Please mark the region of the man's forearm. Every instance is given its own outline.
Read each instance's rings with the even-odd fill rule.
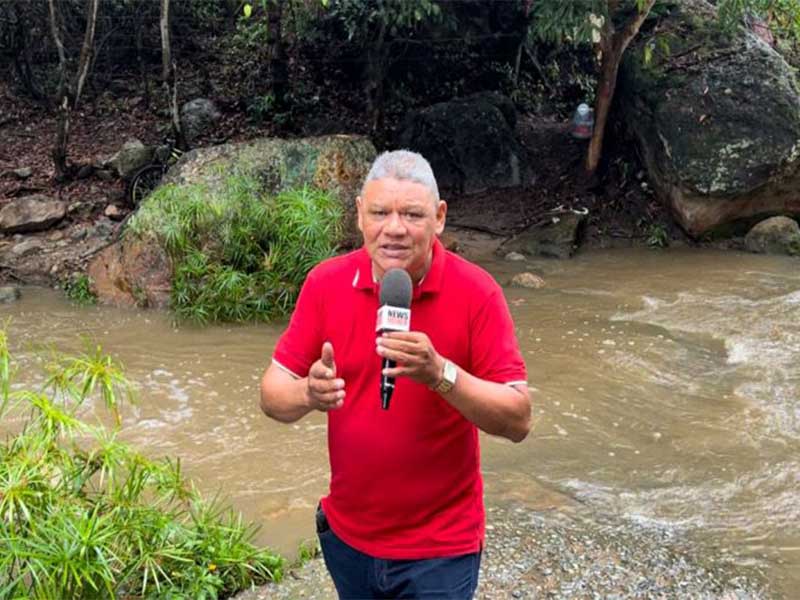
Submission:
[[[531,409],[527,387],[507,385],[483,380],[472,375],[459,367],[456,382],[452,389],[441,395],[458,411],[479,428],[487,433],[504,437],[515,442],[520,442],[526,437],[530,429]]]
[[[260,389],[260,407],[267,416],[284,423],[290,423],[298,420],[307,414],[312,410],[307,398],[308,378],[297,379],[272,364],[266,371],[262,379]]]

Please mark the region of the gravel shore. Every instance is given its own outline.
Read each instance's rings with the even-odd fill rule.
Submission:
[[[513,504],[487,508],[487,543],[482,562],[480,580],[476,598],[489,600],[504,599],[651,599],[756,600],[774,598],[758,572],[734,568],[712,559],[703,558],[675,534],[638,528],[629,524],[603,525],[575,520],[553,512],[541,512]],[[291,599],[325,600],[336,598],[335,590],[322,561],[319,557],[299,568],[289,569],[283,582],[248,591],[236,596],[237,600]]]

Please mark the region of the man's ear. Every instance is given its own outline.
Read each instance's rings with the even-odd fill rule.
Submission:
[[[447,205],[446,201],[440,199],[436,209],[436,221],[437,221],[435,233],[439,236],[443,231],[445,226],[447,209]]]

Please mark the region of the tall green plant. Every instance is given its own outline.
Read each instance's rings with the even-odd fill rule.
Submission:
[[[10,356],[8,346],[8,340],[4,329],[0,329],[0,419],[2,419],[8,404],[10,388],[11,373],[10,368]],[[4,328],[8,328],[8,321],[5,322]]]
[[[285,191],[274,197],[264,196],[256,179],[236,174],[227,179],[218,192],[210,192],[202,186],[163,186],[150,197],[132,221],[131,232],[136,235],[154,235],[173,259],[172,306],[178,317],[198,322],[267,320],[286,315],[292,308],[307,272],[318,262],[333,255],[341,235],[342,209],[337,199],[328,193],[309,187]]]
[[[28,416],[15,433],[0,446],[0,598],[62,599],[67,600],[111,598],[224,598],[250,586],[280,579],[284,562],[281,557],[251,544],[256,530],[218,499],[205,500],[183,476],[179,460],[152,461],[117,439],[120,400],[131,397],[130,386],[113,360],[97,349],[74,358],[53,354],[43,388],[10,392],[8,412]],[[111,429],[81,419],[82,405],[90,398],[97,398],[118,417]],[[9,362],[5,332],[0,329],[0,358]]]

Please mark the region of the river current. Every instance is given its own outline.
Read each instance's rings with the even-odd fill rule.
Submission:
[[[597,520],[609,517],[647,528],[665,528],[728,562],[764,570],[775,592],[789,598],[800,586],[800,263],[797,259],[698,250],[617,250],[587,252],[568,261],[490,262],[483,264],[502,284],[522,268],[540,273],[548,284],[540,290],[505,288],[527,365],[534,404],[535,429],[521,445],[483,435],[482,443],[487,505],[512,499]],[[246,516],[263,524],[260,541],[291,555],[300,541],[313,536],[313,507],[327,488],[328,472],[325,417],[316,413],[291,426],[271,422],[258,411],[258,382],[283,325],[215,326],[204,328],[174,325],[167,314],[69,305],[56,291],[27,287],[18,303],[0,306],[0,320],[11,317],[7,330],[19,368],[18,386],[42,381],[35,368],[44,343],[62,350],[81,350],[83,335],[121,361],[138,391],[139,403],[124,410],[123,436],[153,456],[181,455],[185,471],[210,493],[221,489]]]

